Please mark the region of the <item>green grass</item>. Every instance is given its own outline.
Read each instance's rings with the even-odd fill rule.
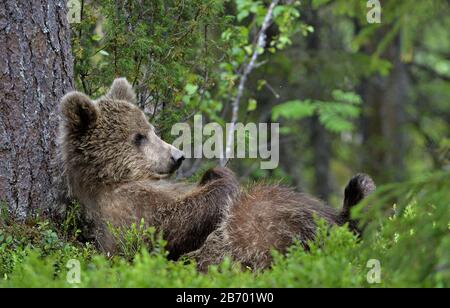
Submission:
[[[363,239],[358,239],[345,228],[328,228],[322,223],[315,243],[311,243],[311,250],[306,252],[298,245],[294,245],[285,256],[274,252],[275,260],[272,268],[256,274],[226,260],[221,266],[211,268],[207,275],[198,273],[193,263],[167,261],[164,241],[158,240],[152,228],[144,230],[142,225],[116,230],[121,249],[119,256],[108,258],[96,252],[92,245],[79,243],[66,232],[77,233],[76,229],[65,226],[56,228],[50,223],[37,219],[20,224],[9,221],[5,215],[0,220],[0,287],[450,287],[450,239],[449,235],[450,217],[449,210],[450,190],[447,172],[423,177],[410,182],[382,187],[377,195],[367,201],[373,206],[368,216],[372,222]],[[373,259],[378,260],[381,267],[380,284],[369,284],[367,277],[373,269],[367,263]],[[70,259],[79,261],[80,267],[80,284],[69,284],[66,276],[71,275]],[[394,198],[398,202],[392,207]]]

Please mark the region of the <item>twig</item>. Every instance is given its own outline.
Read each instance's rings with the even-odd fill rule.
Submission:
[[[278,99],[280,98],[280,94],[276,92],[276,90],[267,82],[265,82],[264,85],[274,96],[277,100]]]
[[[266,43],[266,30],[270,27],[273,16],[274,9],[280,1],[278,0],[273,0],[269,7],[258,35],[256,46],[254,48],[252,56],[247,66],[246,65],[241,76],[237,94],[232,104],[232,117],[231,124],[227,133],[227,138],[225,154],[220,161],[221,166],[225,166],[228,162],[228,158],[231,152],[231,146],[234,135],[235,127],[238,119],[240,104],[245,89],[245,85],[249,75],[254,68],[259,55],[259,50],[265,47]]]

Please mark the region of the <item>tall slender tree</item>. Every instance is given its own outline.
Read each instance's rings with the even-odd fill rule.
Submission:
[[[25,218],[32,213],[47,211],[58,204],[58,189],[53,179],[58,178],[58,172],[53,163],[55,157],[58,121],[58,102],[65,93],[73,88],[73,74],[70,44],[70,34],[65,0],[3,0],[0,5],[0,202],[7,205],[11,214],[19,218]]]

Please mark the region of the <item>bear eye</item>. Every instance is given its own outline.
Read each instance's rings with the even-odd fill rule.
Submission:
[[[136,134],[133,141],[136,146],[141,146],[147,139],[148,138],[144,135],[139,133],[137,134]]]

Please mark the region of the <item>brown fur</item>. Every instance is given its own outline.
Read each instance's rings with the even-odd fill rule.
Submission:
[[[61,108],[62,117],[60,139],[64,175],[72,193],[84,206],[86,218],[92,222],[96,241],[104,252],[115,253],[115,243],[106,226],[107,221],[114,226],[128,226],[141,220],[163,232],[171,257],[175,259],[185,254],[197,260],[200,269],[206,270],[209,265],[219,263],[227,256],[253,269],[263,269],[271,264],[271,250],[276,249],[283,252],[297,239],[307,250],[307,241],[314,239],[316,227],[314,217],[323,218],[330,224],[342,225],[350,220],[350,209],[372,190],[365,190],[370,178],[358,177],[351,181],[346,192],[346,199],[342,214],[307,195],[298,193],[289,188],[259,184],[242,191],[233,173],[225,168],[216,168],[208,171],[198,185],[189,185],[163,180],[179,166],[181,152],[166,143],[156,136],[152,127],[138,108],[131,103],[136,99],[133,91],[125,78],[114,81],[112,88],[106,96],[95,101],[80,93],[72,93],[63,98]]]
[[[62,99],[61,110],[62,116],[60,138],[61,153],[64,166],[64,172],[71,194],[82,203],[86,220],[92,222],[94,236],[100,248],[105,252],[115,253],[115,243],[105,224],[109,222],[114,226],[128,226],[144,218],[147,225],[154,226],[163,233],[172,257],[177,258],[183,254],[199,248],[206,238],[217,226],[222,219],[225,209],[229,207],[237,194],[239,189],[238,184],[231,172],[226,170],[210,170],[198,186],[184,185],[162,180],[177,168],[172,157],[180,157],[180,152],[157,137],[144,115],[137,107],[130,103],[134,100],[131,87],[124,79],[115,81],[108,95],[94,102],[83,94],[75,92],[67,95]],[[145,136],[144,141],[135,142],[138,134]]]
[[[198,250],[188,254],[189,258],[196,259],[200,271],[206,271],[209,265],[219,264],[226,256],[245,266],[255,270],[264,269],[270,266],[272,259],[271,251],[274,249],[284,253],[296,239],[307,250],[309,241],[314,239],[316,230],[315,217],[323,219],[331,225],[343,225],[349,222],[351,230],[358,232],[358,221],[350,220],[350,209],[375,190],[375,186],[371,178],[366,175],[358,175],[352,179],[346,189],[344,207],[341,213],[317,200],[305,194],[298,193],[289,188],[276,186],[258,185],[251,187],[247,192],[242,194],[239,201],[233,203],[221,225],[207,239],[204,245]]]

